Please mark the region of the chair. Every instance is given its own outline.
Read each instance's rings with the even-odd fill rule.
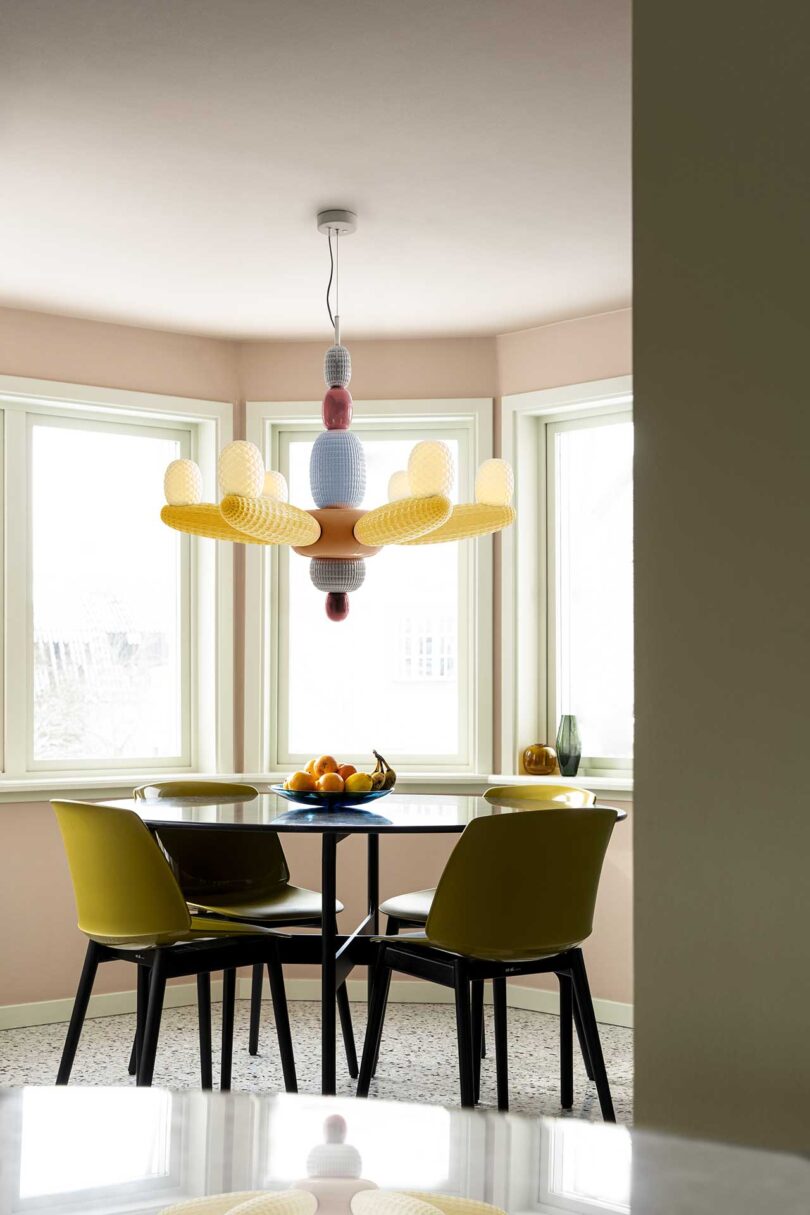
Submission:
[[[55,801],[53,805],[60,828],[73,881],[80,930],[90,938],[57,1076],[57,1084],[68,1084],[98,966],[105,961],[126,960],[138,965],[136,1052],[137,1085],[148,1086],[152,1082],[166,982],[169,978],[196,975],[197,981],[202,1088],[212,1087],[210,972],[223,970],[226,978],[223,1005],[221,1088],[230,1088],[235,976],[238,966],[267,963],[271,976],[277,1032],[286,1090],[298,1091],[277,934],[260,927],[191,914],[182,893],[161,850],[138,815],[129,810],[88,803]]]
[[[221,826],[191,831],[187,827],[168,825],[157,828],[155,833],[188,904],[203,914],[265,927],[322,926],[322,894],[289,884],[290,874],[279,836],[273,832]],[[245,801],[258,796],[253,786],[210,781],[170,781],[144,786],[133,794],[148,800],[241,796]],[[350,1077],[357,1078],[358,1067],[347,988],[344,983],[337,989],[336,998]],[[252,975],[249,1044],[249,1054],[258,1054],[264,967],[257,963]],[[338,901],[334,911],[341,912],[344,906]],[[134,1049],[129,1071],[134,1071]]]
[[[514,785],[494,787],[486,791],[483,796],[490,804],[522,810],[554,808],[561,806],[574,807],[593,806],[596,796],[587,789],[572,786],[545,784],[541,785]],[[380,911],[387,916],[386,935],[395,935],[403,928],[422,928],[426,924],[435,891],[434,887],[394,896],[380,904]],[[483,984],[473,987],[473,1006],[477,1017],[479,1006],[482,1027],[481,1052],[485,1058],[486,1050],[483,1020]],[[582,1042],[578,1015],[575,1010],[578,1035]]]
[[[137,800],[142,799],[146,800],[179,799],[201,797],[209,798],[213,793],[219,801],[247,801],[258,797],[258,789],[246,783],[197,780],[171,780],[143,785],[133,790],[133,797]]]
[[[600,873],[618,811],[586,806],[575,814],[565,807],[476,819],[468,825],[451,855],[435,892],[424,933],[381,937],[357,1093],[367,1097],[381,1037],[392,969],[455,988],[461,1106],[474,1106],[480,1077],[479,1026],[471,1009],[471,983],[493,980],[498,1109],[508,1109],[506,976],[555,972],[561,979],[561,1104],[566,1109],[573,1105],[572,1005],[577,1006],[585,1045],[605,1121],[616,1121],[580,944],[590,935]]]

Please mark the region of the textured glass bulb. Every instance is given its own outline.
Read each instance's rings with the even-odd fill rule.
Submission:
[[[202,499],[202,479],[201,470],[193,460],[183,458],[172,461],[167,467],[164,478],[164,492],[167,504],[176,506],[193,505],[199,504]]]
[[[397,471],[390,477],[388,485],[388,499],[391,503],[411,496],[411,489],[407,471]]]
[[[477,471],[475,483],[475,498],[477,503],[481,504],[501,506],[510,505],[514,490],[514,476],[511,464],[501,459],[493,458],[483,462]]]
[[[454,478],[454,468],[453,457],[449,447],[441,441],[423,441],[416,444],[410,454],[408,465],[408,476],[411,495],[418,497],[426,497],[436,495],[449,496],[452,489]]]
[[[268,470],[265,475],[262,496],[280,502],[287,502],[289,499],[289,493],[286,479],[282,473],[274,470]]]
[[[261,497],[264,488],[265,472],[263,459],[259,448],[251,442],[240,440],[227,444],[220,454],[218,464],[218,478],[220,489],[223,495],[233,494],[248,497]]]

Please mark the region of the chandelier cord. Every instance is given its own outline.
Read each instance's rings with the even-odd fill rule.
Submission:
[[[330,227],[327,232],[330,260],[330,273],[326,293],[326,302],[327,310],[331,324],[335,329],[335,319],[333,315],[331,307],[330,296],[334,272],[334,261],[332,247],[332,241],[331,237],[332,231]]]

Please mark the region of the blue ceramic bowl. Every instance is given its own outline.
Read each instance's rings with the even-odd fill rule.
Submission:
[[[339,792],[328,793],[301,791],[294,791],[286,789],[280,784],[270,786],[272,791],[285,799],[298,805],[316,807],[322,810],[335,810],[352,807],[358,808],[387,795],[394,790],[384,789],[353,793]]]

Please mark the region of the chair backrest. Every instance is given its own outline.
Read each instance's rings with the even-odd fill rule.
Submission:
[[[272,893],[288,883],[290,874],[279,836],[276,832],[252,830],[248,827],[215,826],[192,830],[184,826],[161,825],[156,828],[157,837],[168,858],[174,875],[188,902],[216,902],[221,898],[258,898]]]
[[[596,798],[595,794],[589,790],[581,787],[545,783],[541,785],[509,785],[495,787],[487,790],[483,796],[491,804],[522,810],[540,809],[553,806],[572,807],[585,807],[594,805]]]
[[[62,835],[73,882],[80,930],[95,939],[108,942],[157,941],[183,934],[192,924],[184,897],[159,847],[138,815],[132,811],[108,806],[78,802],[53,801],[53,805]]]
[[[617,815],[614,809],[585,807],[574,813],[565,808],[492,816],[471,821],[451,854],[438,885],[426,926],[428,939],[445,949],[471,956],[504,961],[530,960],[559,952],[578,944],[590,935],[601,867]]]
[[[222,800],[231,800],[248,801],[258,796],[258,791],[251,785],[242,783],[198,780],[168,780],[170,781],[155,782],[135,788],[132,795],[136,799],[155,800],[210,797],[211,801]]]

